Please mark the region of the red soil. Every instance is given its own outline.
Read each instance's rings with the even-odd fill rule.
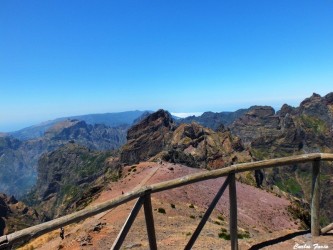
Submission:
[[[153,212],[158,246],[159,249],[183,249],[210,203],[226,178],[218,178],[158,193],[152,195]],[[278,197],[274,194],[237,182],[238,220],[239,232],[247,232],[251,235],[249,239],[239,240],[240,249],[248,249],[253,245],[275,237],[298,231],[299,222],[292,219],[286,209],[290,203],[287,199]],[[116,237],[133,206],[133,201],[88,219],[81,223],[65,228],[65,239],[61,241],[60,236],[50,240],[41,247],[32,242],[37,249],[110,249]],[[112,182],[92,204],[97,204],[109,200],[140,187],[146,185],[176,178],[204,170],[189,168],[181,165],[166,163],[143,162],[137,165],[125,167],[123,173],[124,177],[118,182]],[[228,188],[223,195],[193,248],[194,249],[230,249],[230,242],[217,237],[222,228],[228,229],[229,213]],[[141,210],[123,244],[126,249],[149,249],[143,212]],[[282,249],[291,248],[297,243],[307,242],[309,236],[299,236],[284,243],[272,246],[266,249]],[[163,214],[157,211],[158,208],[164,208],[167,213]],[[326,241],[322,237],[319,242]]]

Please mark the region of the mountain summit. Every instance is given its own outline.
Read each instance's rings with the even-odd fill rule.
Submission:
[[[244,149],[239,138],[232,136],[229,130],[213,131],[212,129],[206,128],[196,123],[187,124],[183,124],[176,126],[169,112],[163,110],[159,110],[146,118],[134,126],[128,131],[127,142],[123,147],[121,151],[121,162],[129,164],[137,163],[141,161],[161,159],[176,163],[182,163],[188,166],[206,168],[214,168],[226,166],[239,161],[250,160],[250,155]]]

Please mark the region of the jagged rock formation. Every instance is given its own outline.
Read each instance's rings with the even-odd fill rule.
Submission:
[[[53,218],[70,212],[83,207],[90,201],[95,194],[102,190],[105,181],[118,178],[119,170],[119,165],[112,163],[112,152],[104,152],[94,151],[82,146],[74,144],[68,144],[52,152],[43,154],[38,163],[38,177],[36,186],[29,196],[29,200],[34,202],[38,208],[45,212],[47,219]]]
[[[37,212],[33,209],[27,206],[23,203],[16,200],[15,197],[11,196],[10,197],[0,192],[0,236],[11,233],[18,230],[31,226],[39,222],[39,216]]]
[[[242,139],[243,142],[251,146],[252,148],[267,151],[266,157],[271,153],[276,156],[276,150],[282,154],[287,155],[300,152],[304,153],[317,152],[331,152],[333,147],[333,131],[332,127],[333,123],[333,92],[321,98],[317,93],[309,98],[305,99],[298,108],[294,108],[287,105],[283,105],[280,111],[275,113],[273,108],[258,106],[252,108],[246,113],[235,121],[230,127],[231,131]],[[259,158],[264,157],[259,155]]]
[[[121,161],[125,163],[130,164],[151,159],[162,159],[177,163],[182,163],[188,166],[206,168],[216,168],[226,166],[238,161],[250,160],[250,155],[245,151],[239,139],[231,135],[230,131],[222,131],[216,132],[211,129],[207,128],[195,123],[189,124],[182,124],[176,127],[169,113],[163,110],[159,110],[146,118],[136,125],[131,128],[128,132],[128,143],[122,148],[121,157]]]
[[[238,162],[250,161],[250,157],[249,153],[245,151],[239,138],[231,135],[230,131],[220,131],[216,132],[211,129],[203,127],[195,123],[190,124],[182,124],[173,132],[172,137],[167,147],[167,153],[164,153],[163,158],[166,160],[177,163],[182,163],[192,167],[209,168],[220,168]]]
[[[28,192],[36,182],[37,170],[36,170],[39,157],[46,152],[50,152],[60,147],[69,143],[76,143],[87,147],[94,150],[110,150],[118,148],[126,142],[126,128],[113,128],[102,125],[89,125],[83,121],[73,120],[67,120],[56,124],[47,130],[44,136],[34,139],[24,141],[20,141],[11,137],[0,137],[0,191],[20,197]]]
[[[164,149],[171,137],[171,132],[175,129],[175,125],[170,113],[163,110],[158,110],[158,111],[150,115],[138,123],[128,130],[127,142],[122,149],[120,158],[122,162],[130,164],[135,163],[142,161],[147,160],[152,157],[159,153]]]
[[[311,97],[304,100],[299,107],[295,108],[285,104],[279,112],[275,113],[272,107],[264,107],[258,106],[251,109],[232,124],[230,126],[231,131],[242,139],[250,149],[254,158],[258,160],[304,153],[323,152],[333,152],[333,92],[323,97],[315,93]],[[265,171],[265,182],[267,186],[275,185],[293,195],[299,197],[305,197],[308,201],[310,197],[311,177],[311,169],[309,164],[307,165],[291,166],[282,170],[278,169],[268,170]],[[322,178],[324,182],[323,187],[321,204],[324,211],[322,219],[326,223],[333,220],[333,213],[331,210],[333,197],[332,176],[333,172],[332,167],[328,167],[329,163],[325,163],[322,169]]]

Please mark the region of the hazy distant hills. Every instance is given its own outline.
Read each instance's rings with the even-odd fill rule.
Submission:
[[[205,127],[210,128],[216,130],[222,123],[225,127],[233,123],[236,119],[240,117],[244,114],[249,110],[255,107],[255,106],[248,109],[240,109],[234,112],[210,112],[212,111],[204,112],[202,115],[198,116],[191,116],[184,118],[183,118],[176,120],[178,124],[185,123],[190,123],[195,122]]]
[[[141,111],[135,110],[137,111],[130,111],[113,113],[97,114],[92,114],[77,116],[59,118],[41,123],[41,124],[34,125],[14,132],[6,133],[20,140],[27,140],[37,138],[43,136],[46,131],[54,125],[62,121],[74,119],[77,120],[84,121],[88,124],[94,125],[97,124],[103,124],[110,127],[126,126],[129,127],[135,120],[139,118],[143,115],[147,113],[151,113],[151,111]]]

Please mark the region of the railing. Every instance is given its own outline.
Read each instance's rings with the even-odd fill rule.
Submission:
[[[229,184],[230,214],[230,231],[231,249],[238,249],[237,228],[237,204],[235,178],[235,173],[301,163],[312,162],[312,185],[311,208],[311,232],[312,236],[317,236],[328,232],[333,229],[333,223],[321,229],[320,230],[319,219],[320,209],[319,205],[320,197],[320,169],[321,161],[333,161],[333,154],[314,153],[260,161],[233,165],[225,168],[188,175],[180,178],[155,184],[138,189],[111,200],[53,220],[0,237],[0,249],[10,248],[13,244],[29,240],[54,230],[90,217],[135,199],[139,198],[120,232],[111,249],[119,249],[123,242],[142,205],[144,206],[147,230],[150,249],[157,249],[151,201],[151,194],[206,180],[227,176],[227,178],[213,200],[186,246],[185,249],[191,249],[214,208]]]

